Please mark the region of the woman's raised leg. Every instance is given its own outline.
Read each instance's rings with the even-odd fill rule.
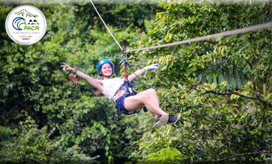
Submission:
[[[149,97],[143,94],[138,94],[134,96],[132,96],[125,98],[124,107],[130,112],[134,112],[132,111],[138,110],[145,106],[146,106],[149,111],[155,114],[156,118],[161,115],[165,114],[167,112],[165,112],[160,108],[159,108],[158,104],[154,103]]]
[[[156,90],[152,88],[147,90],[146,90],[139,93],[136,95],[145,95],[150,98],[157,107],[159,107],[159,102]]]

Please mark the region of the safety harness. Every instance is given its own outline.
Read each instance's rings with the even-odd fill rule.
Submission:
[[[140,77],[132,71],[132,70],[129,65],[126,53],[125,54],[125,49],[123,49],[123,55],[122,53],[121,57],[124,63],[125,78],[124,82],[119,88],[116,92],[115,95],[124,88],[126,89],[125,94],[124,92],[123,97],[127,97],[132,96],[137,94],[138,93],[134,90],[133,89],[133,85],[137,85],[140,81]],[[128,75],[127,66],[130,68],[131,72],[133,72],[139,80],[137,84],[135,84],[131,83],[128,79]],[[146,113],[148,111],[146,107],[143,108]],[[124,58],[125,55],[125,60]]]

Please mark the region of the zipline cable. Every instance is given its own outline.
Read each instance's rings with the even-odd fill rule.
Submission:
[[[115,41],[120,48],[122,52],[122,50],[123,50],[121,46],[120,45],[111,32],[102,18],[99,13],[92,1],[93,0],[90,0],[95,10],[100,18],[107,29]]]
[[[201,41],[218,37],[222,37],[232,35],[248,32],[258,30],[265,29],[271,27],[272,27],[272,22],[267,22],[269,23],[265,23],[248,27],[243,28],[229,31],[216,34],[209,35],[207,36],[199,37],[182,41],[157,46],[149,47],[145,48],[141,48],[132,50],[125,51],[123,51],[127,53],[129,52],[145,50],[160,48],[165,47],[177,45],[189,43],[194,42]]]
[[[125,69],[124,67],[125,71],[125,79],[128,80],[128,74],[126,66],[130,67],[129,68],[133,73],[134,74],[135,74],[138,79],[139,79],[137,84],[131,83],[130,82],[127,84],[131,85],[135,85],[139,84],[140,80],[139,76],[133,72],[129,65],[127,57],[125,51],[126,50],[122,48],[111,32],[104,21],[100,15],[93,2],[92,1],[92,0],[89,1],[92,3],[92,4],[95,10],[100,18],[104,25],[107,29],[117,44],[123,53],[123,55],[121,56],[124,63]],[[125,54],[126,60],[123,59],[123,57]]]

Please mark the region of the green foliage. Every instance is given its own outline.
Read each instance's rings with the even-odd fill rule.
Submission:
[[[46,35],[40,42],[30,46],[23,46],[12,42],[6,34],[4,24],[0,25],[0,57],[1,77],[0,88],[2,92],[0,96],[0,116],[1,162],[26,162],[33,163],[42,162],[55,163],[84,162],[107,163],[135,162],[166,163],[190,163],[218,161],[248,163],[271,162],[271,102],[272,88],[271,77],[271,28],[247,33],[182,45],[132,53],[128,54],[132,69],[136,70],[150,64],[161,63],[160,69],[156,73],[148,72],[142,76],[141,84],[134,87],[138,92],[152,87],[157,89],[161,108],[170,113],[177,114],[182,117],[176,124],[164,126],[159,130],[151,129],[154,122],[152,113],[127,116],[122,115],[114,108],[114,103],[106,98],[95,97],[93,93],[95,89],[91,87],[84,81],[79,79],[80,86],[70,86],[67,82],[68,72],[61,72],[60,64],[64,62],[95,78],[99,78],[95,68],[99,60],[107,58],[114,62],[116,76],[122,72],[119,48],[110,35],[102,25],[90,3],[66,4],[35,3],[34,5],[41,9],[47,18],[48,28]],[[252,4],[248,3],[221,4],[217,3],[178,3],[162,2],[160,7],[154,4],[146,5],[115,4],[107,3],[97,4],[98,9],[119,43],[129,49],[159,45],[227,31],[271,21],[271,3]],[[3,23],[14,4],[0,4],[0,18]],[[155,19],[151,19],[154,11],[158,12]]]
[[[157,131],[146,132],[138,142],[139,148],[134,154],[141,162],[150,159],[154,162],[163,161],[165,156],[161,156],[161,152],[166,152],[170,149],[176,149],[182,154],[181,158],[174,161],[186,163],[219,161],[224,162],[246,162],[250,163],[271,161],[271,107],[272,100],[269,96],[272,92],[270,78],[272,71],[271,66],[271,28],[247,33],[187,44],[133,53],[131,61],[135,67],[139,67],[144,63],[158,63],[162,65],[157,73],[142,79],[143,85],[137,87],[138,90],[154,87],[158,93],[162,108],[171,113],[179,114],[182,118],[176,125],[168,126]],[[242,3],[227,4],[211,3],[178,3],[162,2],[161,6],[165,11],[158,12],[155,19],[146,23],[147,30],[146,35],[134,44],[130,45],[129,49],[135,49],[141,47],[148,47],[160,45],[241,28],[263,23],[271,20],[271,3],[252,4]]]
[[[69,147],[65,152],[59,144],[62,141],[54,140],[49,140],[50,135],[47,131],[48,129],[46,125],[42,129],[38,129],[38,125],[35,122],[27,113],[23,111],[21,116],[26,117],[25,122],[20,122],[18,128],[14,129],[14,130],[7,127],[0,126],[1,138],[2,139],[1,144],[2,145],[0,151],[1,157],[0,162],[20,162],[35,163],[44,162],[48,163],[63,162],[68,163],[72,161],[76,162],[77,161],[82,161],[89,162],[95,159],[88,157],[84,154],[79,153],[81,148],[76,145]]]
[[[121,1],[117,3],[113,1],[104,0],[99,3],[94,2],[97,9],[103,19],[105,20],[106,24],[124,29],[125,28],[144,30],[145,29],[144,22],[154,17],[154,13],[161,8],[156,4],[146,4],[144,0],[137,1],[137,4],[132,3],[128,3]],[[90,26],[98,29],[102,27],[103,31],[106,31],[106,29],[94,9],[91,3],[84,2],[83,4],[79,3],[80,4],[75,5],[77,13],[81,15],[79,19],[85,22],[83,25],[85,27],[81,30],[90,28]],[[85,26],[87,21],[88,26]]]
[[[202,95],[206,90],[201,90],[201,86],[197,87],[198,91],[193,91],[184,86],[174,91],[167,90],[164,92],[172,92],[173,96],[169,98],[168,104],[172,103],[172,110],[176,108],[181,107],[179,115],[181,115],[182,120],[178,122],[176,126],[168,126],[152,133],[145,133],[142,139],[138,142],[139,148],[142,152],[141,157],[146,160],[151,158],[151,153],[152,154],[157,154],[162,148],[169,147],[175,148],[181,152],[183,159],[179,160],[179,162],[185,162],[189,160],[192,162],[208,161],[220,159],[224,157],[228,157],[230,153],[238,152],[253,152],[257,149],[261,148],[269,151],[271,148],[268,146],[272,139],[270,133],[271,129],[270,118],[270,109],[264,109],[260,107],[260,104],[251,102],[245,102],[245,99],[238,96],[231,96],[230,99],[223,96],[213,95]],[[246,157],[239,160],[256,161],[260,160],[253,157]],[[205,84],[205,86],[211,90],[215,88],[216,85]],[[160,160],[159,156],[152,157],[155,162]],[[180,96],[178,101],[176,95],[178,91]],[[257,122],[261,120],[262,123]]]
[[[146,160],[150,161],[148,160],[153,161],[151,160],[156,159],[156,161],[162,162],[165,163],[172,163],[177,160],[181,160],[182,155],[177,149],[173,148],[162,148],[161,150],[155,153],[150,154],[149,158]]]
[[[125,117],[116,110],[113,102],[103,98],[94,97],[95,88],[90,87],[85,81],[79,79],[80,87],[71,86],[67,82],[68,72],[61,72],[60,65],[64,62],[72,66],[77,66],[79,70],[95,78],[99,78],[96,71],[96,64],[102,59],[107,58],[114,62],[116,74],[119,75],[120,65],[120,50],[108,32],[101,28],[99,19],[90,4],[61,4],[20,2],[24,4],[31,4],[41,9],[47,19],[47,32],[43,39],[35,44],[28,46],[19,45],[11,41],[6,33],[4,24],[0,25],[1,45],[0,56],[1,78],[0,87],[3,94],[0,95],[1,115],[0,123],[1,127],[1,162],[29,162],[35,163],[44,161],[49,163],[60,162],[91,162],[112,163],[120,161],[130,161],[129,156],[136,146],[133,142],[141,137],[144,125],[138,126],[138,116]],[[118,4],[105,4],[98,7],[108,25],[118,41],[123,45],[133,40],[134,36],[138,36],[137,31],[143,30],[143,21],[152,17],[153,13],[150,9],[157,5],[148,5],[143,10],[140,5]],[[1,12],[0,18],[3,23],[9,11],[19,3],[15,4],[0,4]],[[21,111],[26,111],[29,116],[22,116]],[[137,25],[138,29],[125,27]],[[120,20],[123,15],[130,13],[124,19]]]

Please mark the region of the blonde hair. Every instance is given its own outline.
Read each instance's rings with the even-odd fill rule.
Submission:
[[[94,92],[95,96],[99,97],[103,97],[105,95],[101,92],[103,91],[97,90]]]
[[[94,93],[95,95],[95,96],[99,97],[103,97],[105,95],[102,93],[103,92],[97,89]],[[100,77],[99,80],[104,80],[104,77]]]

